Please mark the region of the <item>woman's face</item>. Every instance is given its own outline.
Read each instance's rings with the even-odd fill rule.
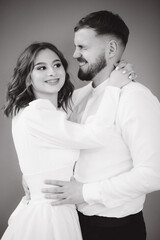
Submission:
[[[63,66],[60,59],[56,53],[49,49],[44,49],[39,52],[36,57],[34,62],[34,66],[33,70],[31,74],[31,83],[33,87],[33,91],[35,95],[36,99],[39,98],[49,98],[53,96],[51,95],[58,95],[59,90],[61,89],[65,82],[65,76],[66,74]]]

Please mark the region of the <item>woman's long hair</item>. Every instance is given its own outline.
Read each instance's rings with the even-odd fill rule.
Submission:
[[[31,101],[35,100],[35,96],[32,87],[31,83],[30,85],[31,79],[31,75],[34,65],[34,61],[37,55],[40,51],[45,49],[49,49],[56,53],[60,59],[64,68],[66,73],[65,82],[63,86],[58,93],[58,108],[62,107],[67,112],[67,108],[71,106],[70,102],[74,87],[70,80],[70,77],[67,71],[68,67],[68,64],[62,53],[52,44],[47,42],[37,42],[30,45],[22,52],[17,61],[16,67],[15,67],[13,75],[10,82],[9,82],[7,90],[6,99],[7,101],[4,110],[4,112],[7,117],[10,116],[12,117],[18,113],[20,109],[26,107]]]

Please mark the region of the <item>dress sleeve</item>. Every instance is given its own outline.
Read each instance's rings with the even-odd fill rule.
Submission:
[[[127,172],[123,173],[100,182],[84,184],[83,193],[85,201],[90,204],[95,203],[99,203],[103,204],[109,208],[120,206],[128,202],[145,194],[155,191],[160,190],[160,104],[156,98],[148,91],[137,91],[129,94],[122,98],[119,105],[119,115],[123,137],[130,151],[133,162],[133,168]]]
[[[41,138],[44,141],[46,141],[55,146],[62,148],[83,149],[99,147],[104,145],[106,137],[104,133],[108,132],[107,137],[108,137],[113,133],[115,116],[117,111],[118,103],[119,101],[120,89],[115,87],[111,87],[107,86],[104,92],[103,98],[97,112],[94,116],[90,116],[87,120],[85,124],[80,124],[71,122],[67,120],[65,112],[56,109],[49,100],[39,99],[31,102],[29,106],[24,109],[23,114],[23,120],[27,129],[32,136]]]

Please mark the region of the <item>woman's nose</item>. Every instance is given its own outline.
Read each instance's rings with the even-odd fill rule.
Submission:
[[[55,70],[52,66],[50,69],[49,67],[48,74],[49,76],[53,76],[56,75],[56,68]]]

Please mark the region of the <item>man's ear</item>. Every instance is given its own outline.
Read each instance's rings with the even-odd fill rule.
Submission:
[[[108,50],[109,58],[111,58],[115,56],[117,52],[118,48],[118,44],[116,40],[110,40],[108,44]]]

